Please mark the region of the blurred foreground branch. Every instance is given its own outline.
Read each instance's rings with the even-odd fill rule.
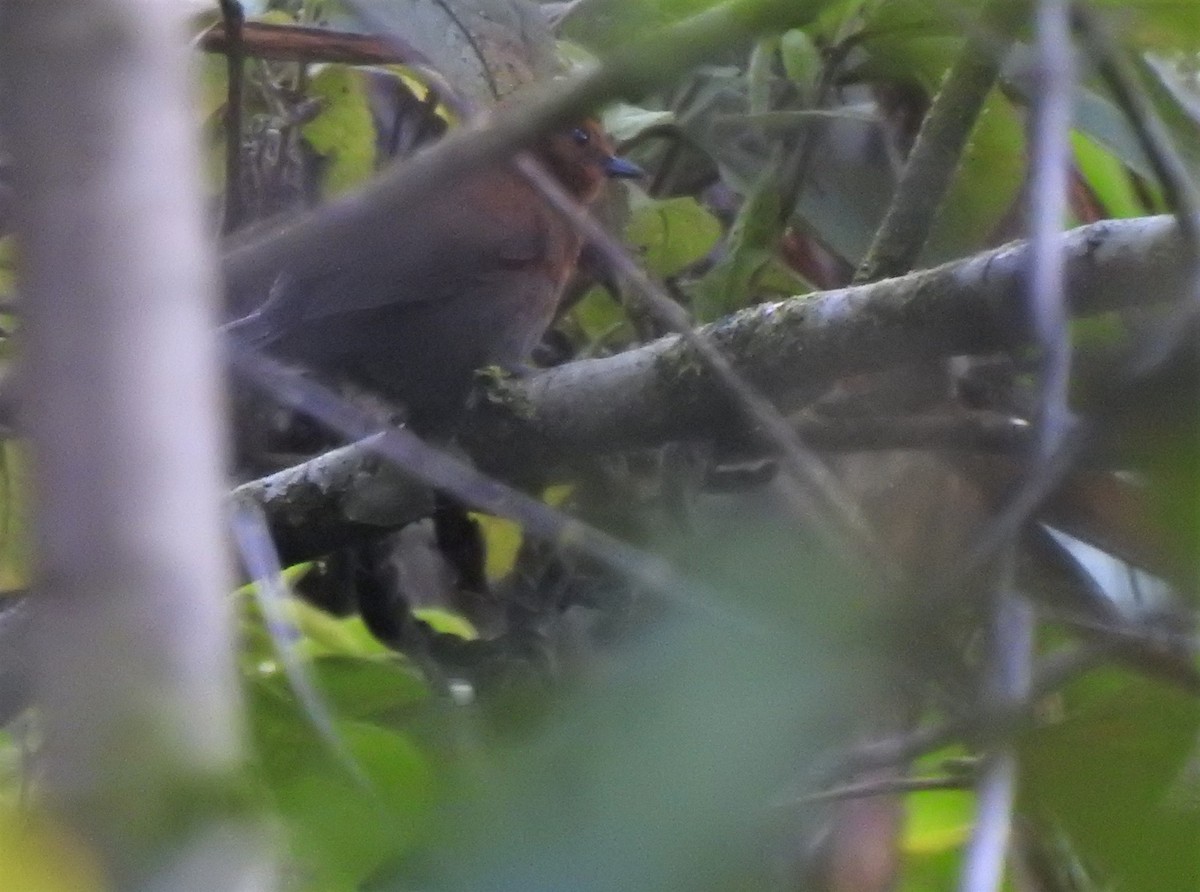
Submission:
[[[39,749],[41,802],[53,808],[104,871],[105,884],[125,889],[258,889],[269,885],[257,834],[233,795],[242,756],[221,506],[221,444],[214,286],[205,230],[184,52],[184,9],[138,0],[11,0],[0,5],[0,52],[6,132],[11,136],[15,175],[14,224],[22,246],[25,420],[33,451],[37,592],[31,603],[34,680],[42,710],[44,744]]]

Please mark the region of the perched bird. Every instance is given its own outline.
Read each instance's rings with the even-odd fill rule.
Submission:
[[[461,409],[475,369],[492,364],[513,369],[526,361],[553,318],[560,297],[579,257],[581,238],[509,163],[483,169],[448,187],[432,199],[391,222],[386,251],[370,249],[347,253],[334,267],[293,277],[283,269],[265,303],[256,311],[226,326],[227,332],[282,358],[405,404],[411,418],[440,418]],[[535,155],[575,198],[586,205],[599,197],[606,177],[637,177],[643,173],[636,165],[614,155],[612,144],[594,120],[546,136],[531,148]]]

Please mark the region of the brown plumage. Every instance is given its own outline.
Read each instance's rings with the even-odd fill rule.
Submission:
[[[363,248],[359,256],[349,252],[337,267],[291,279],[284,269],[270,299],[256,312],[227,326],[230,333],[259,345],[278,356],[404,403],[418,417],[446,415],[461,406],[475,369],[492,364],[515,368],[526,360],[552,320],[563,289],[577,261],[581,245],[577,234],[508,163],[466,177],[395,221],[385,250]],[[612,145],[594,121],[547,137],[534,146],[534,152],[571,194],[584,204],[596,200],[607,176],[639,176],[637,167],[613,155]]]

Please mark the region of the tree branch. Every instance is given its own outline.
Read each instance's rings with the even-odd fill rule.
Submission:
[[[820,393],[841,377],[925,357],[1006,350],[1025,342],[1029,333],[1016,308],[1028,246],[1019,242],[935,269],[896,279],[752,308],[714,325],[707,331],[740,370],[769,396],[795,405]],[[566,364],[522,380],[502,382],[469,415],[461,441],[483,468],[504,475],[568,464],[574,459],[623,449],[653,447],[672,440],[743,436],[727,407],[727,398],[675,336],[615,356]],[[286,561],[313,557],[375,529],[397,526],[423,515],[429,495],[401,474],[384,470],[372,449],[354,444],[274,476],[243,485],[234,494],[263,504]],[[1065,235],[1069,302],[1078,315],[1171,297],[1186,266],[1172,217],[1097,223]],[[868,425],[856,418],[840,428],[827,420],[800,420],[799,433],[820,448],[978,448],[968,435],[981,437],[990,450],[1018,445],[1026,433],[1009,419],[973,415],[972,419],[908,419],[890,429],[881,418]]]
[[[966,259],[899,278],[756,306],[704,328],[707,336],[730,359],[736,370],[776,404],[798,406],[817,397],[839,378],[933,357],[1001,352],[1029,342],[1031,335],[1020,299],[1029,258],[1028,243],[1013,243]],[[735,422],[724,395],[680,338],[673,336],[609,357],[567,363],[522,381],[508,383],[470,419],[462,439],[470,451],[490,466],[505,469],[504,458],[543,464],[580,455],[656,445],[669,440],[729,435]],[[1172,218],[1166,216],[1127,221],[1107,221],[1074,230],[1064,237],[1068,301],[1075,316],[1169,299],[1181,293],[1188,272],[1183,245]]]

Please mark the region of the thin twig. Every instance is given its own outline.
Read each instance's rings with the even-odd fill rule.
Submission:
[[[225,198],[222,219],[222,232],[227,234],[237,230],[244,223],[245,213],[242,168],[242,149],[244,94],[244,73],[245,53],[243,39],[245,20],[244,11],[239,0],[218,0],[228,38],[226,53],[227,83],[227,98],[224,117],[225,137]]]
[[[902,795],[917,792],[944,790],[961,790],[970,789],[972,785],[972,775],[964,774],[929,777],[898,777],[839,786],[804,796],[794,802],[787,803],[787,807],[797,807],[826,802],[882,796]]]
[[[1012,741],[1006,738],[996,742],[984,760],[976,788],[977,796],[976,822],[965,854],[960,892],[995,892],[1000,889],[1011,836],[1017,784],[1017,756]],[[1014,552],[1010,550],[1000,574],[990,631],[990,647],[984,700],[1000,711],[1012,711],[1029,702],[1032,686],[1034,611],[1013,589]]]
[[[1086,645],[1067,647],[1042,659],[1034,670],[1029,695],[1019,703],[982,702],[968,714],[920,728],[906,734],[874,741],[854,748],[840,756],[828,772],[828,777],[842,777],[876,768],[906,763],[957,741],[965,741],[978,745],[993,745],[1006,739],[1028,726],[1037,705],[1044,697],[1080,675],[1107,662],[1112,652],[1108,646]]]

